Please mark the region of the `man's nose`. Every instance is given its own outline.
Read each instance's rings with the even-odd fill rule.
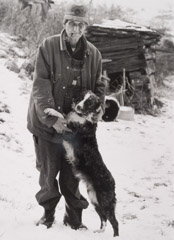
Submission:
[[[75,32],[79,32],[80,30],[80,28],[78,24],[74,25],[74,30]]]

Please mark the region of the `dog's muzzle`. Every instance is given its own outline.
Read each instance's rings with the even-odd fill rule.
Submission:
[[[74,109],[77,114],[82,114],[83,110],[83,106],[79,104],[77,104],[75,108],[76,109]]]

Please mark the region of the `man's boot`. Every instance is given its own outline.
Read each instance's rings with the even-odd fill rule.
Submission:
[[[54,222],[55,218],[54,213],[55,215],[55,209],[51,210],[46,210],[45,209],[44,214],[41,218],[36,224],[36,226],[39,226],[40,224],[44,225],[48,228],[51,228]]]
[[[82,222],[82,209],[75,209],[75,211],[71,210],[70,211],[66,211],[63,222],[65,226],[70,226],[72,229],[77,230],[87,230],[87,228]],[[71,216],[71,217],[67,215],[69,214],[67,214],[68,212]]]

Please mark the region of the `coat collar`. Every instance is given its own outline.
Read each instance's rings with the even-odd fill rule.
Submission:
[[[65,30],[64,28],[61,32],[60,37],[60,50],[63,51],[67,50],[66,43],[65,44],[66,36]],[[86,55],[90,55],[91,54],[91,50],[90,49],[87,41],[84,35],[82,35],[83,40],[86,46],[86,49],[85,53]]]

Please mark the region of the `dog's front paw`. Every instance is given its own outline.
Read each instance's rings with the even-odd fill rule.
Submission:
[[[93,231],[95,233],[102,233],[106,230],[104,229],[98,229]]]

